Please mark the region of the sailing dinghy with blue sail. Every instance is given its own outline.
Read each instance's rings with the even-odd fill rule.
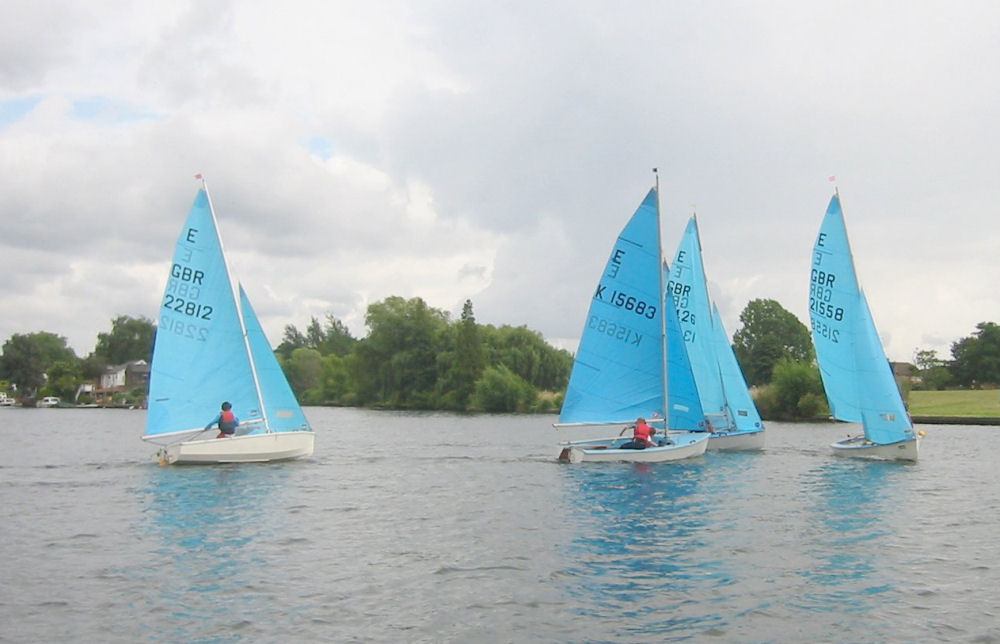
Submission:
[[[753,401],[717,310],[709,297],[697,219],[691,216],[672,263],[667,289],[667,297],[673,300],[707,422],[706,431],[710,431],[709,450],[752,450],[764,448],[765,433],[762,421]]]
[[[204,182],[192,206],[177,243],[160,311],[151,367],[147,425],[143,439],[161,445],[160,462],[166,464],[257,462],[293,459],[313,454],[314,434],[279,365],[242,286],[234,289],[211,201]],[[225,400],[229,402],[240,421],[235,436],[216,438],[217,429],[203,429]]]
[[[662,261],[657,193],[655,188],[650,191],[617,238],[593,296],[574,363],[557,427],[633,424],[640,417],[666,424],[657,444],[643,449],[626,449],[622,446],[632,441],[632,435],[565,442],[559,459],[567,462],[600,461],[663,462],[703,455],[709,438],[706,432],[680,431],[700,429],[704,417],[671,300],[664,298],[664,278],[667,270]]]
[[[834,443],[830,446],[836,455],[914,461],[918,459],[919,442],[903,402],[874,323],[867,300],[859,285],[842,212],[839,193],[835,193],[830,202],[813,249],[810,289],[810,314],[813,339],[823,382],[832,415],[838,420],[862,424],[864,434]]]

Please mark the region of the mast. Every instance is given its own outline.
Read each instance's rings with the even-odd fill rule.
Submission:
[[[232,278],[227,256],[224,249],[222,238],[212,200],[207,186],[207,182],[200,174],[195,176],[200,179],[209,204],[209,210],[215,227],[229,289],[234,301],[244,346],[250,366],[258,406],[266,432],[271,432],[270,427],[262,397],[261,388],[253,355],[250,347],[240,299]]]
[[[658,293],[660,312],[660,324],[662,355],[664,412],[664,435],[669,435],[669,374],[668,363],[669,355],[667,333],[667,323],[666,296],[664,280],[664,272],[665,262],[662,251],[662,236],[660,218],[659,176],[657,168],[653,168],[655,180],[654,188],[656,195],[657,248],[657,252],[660,264],[659,277],[659,288]]]

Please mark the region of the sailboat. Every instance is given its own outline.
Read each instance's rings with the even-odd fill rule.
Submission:
[[[277,361],[242,285],[234,287],[223,249],[215,213],[204,180],[178,238],[161,306],[151,366],[147,423],[143,439],[162,446],[157,456],[162,464],[258,462],[293,459],[313,454],[315,436]],[[225,400],[229,402],[240,423],[234,436],[217,438],[218,428],[204,429]]]
[[[674,302],[703,408],[707,420],[706,431],[710,431],[709,450],[753,450],[763,448],[765,437],[763,423],[750,394],[742,371],[737,361],[717,309],[709,296],[696,215],[689,220],[673,261],[667,287],[667,297]]]
[[[672,300],[664,297],[664,278],[669,269],[662,260],[657,189],[652,188],[618,236],[592,298],[564,400],[557,427],[631,424],[641,417],[664,424],[659,444],[641,450],[621,448],[632,439],[631,435],[565,442],[558,459],[569,462],[598,461],[661,462],[703,455],[708,442],[707,432],[683,431],[703,428],[704,418]]]
[[[835,192],[830,202],[814,245],[810,283],[810,314],[813,338],[824,387],[832,414],[838,420],[862,424],[865,434],[833,443],[831,447],[836,455],[887,459],[917,461],[919,441],[907,412],[875,326],[867,300],[859,285],[842,212],[839,193]]]

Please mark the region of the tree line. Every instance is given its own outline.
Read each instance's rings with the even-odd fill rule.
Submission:
[[[549,345],[540,334],[525,327],[481,325],[475,321],[472,302],[467,300],[457,321],[444,311],[428,306],[422,299],[393,296],[369,305],[365,319],[367,336],[356,339],[342,322],[329,314],[322,323],[314,317],[303,331],[289,324],[275,353],[301,404],[499,412],[553,412],[559,410],[572,366],[572,354]],[[764,419],[803,419],[829,415],[808,327],[773,299],[755,299],[748,303],[739,317],[741,325],[733,337],[733,347]],[[145,317],[118,316],[112,320],[110,331],[99,334],[93,353],[79,359],[61,336],[48,332],[14,334],[4,343],[0,364],[0,388],[25,396],[56,396],[72,401],[81,383],[96,381],[108,366],[139,360],[151,361],[156,325]],[[995,386],[1000,383],[1000,325],[982,321],[974,333],[951,344],[952,360],[939,359],[934,351],[918,350],[914,356],[915,377],[905,386],[927,388]],[[140,402],[145,390],[120,393],[125,402]]]
[[[276,348],[277,357],[295,393],[303,404],[501,412],[557,411],[572,365],[572,354],[549,345],[540,334],[525,327],[477,325],[471,300],[466,300],[459,320],[452,321],[447,312],[430,307],[420,298],[405,299],[395,295],[369,306],[365,319],[368,335],[356,340],[338,319],[328,315],[324,324],[313,318],[303,333],[293,325],[286,326],[282,342]]]

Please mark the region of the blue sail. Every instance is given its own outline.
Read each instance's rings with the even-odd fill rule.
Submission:
[[[758,430],[762,428],[762,420],[751,395],[743,372],[736,357],[717,308],[713,303],[713,333],[716,345],[715,354],[718,360],[719,373],[731,421],[735,424],[736,429],[741,431]]]
[[[696,218],[691,216],[674,258],[667,284],[667,294],[676,306],[680,325],[704,411],[716,428],[729,427],[727,403],[719,372],[711,308],[703,262],[699,233]]]
[[[912,428],[875,326],[865,297],[859,286],[838,194],[833,195],[814,245],[810,283],[810,314],[813,340],[823,381],[831,411],[835,418],[849,422],[862,422],[867,439],[874,443],[888,444],[912,437]]]
[[[278,432],[299,430],[308,432],[311,428],[278,362],[242,285],[239,288],[240,301],[248,342],[256,372],[264,408],[267,425],[271,431]],[[253,432],[266,431],[262,427]]]
[[[592,298],[559,419],[560,423],[616,423],[632,422],[639,416],[650,418],[664,416],[663,328],[661,314],[661,265],[658,210],[655,189],[650,191],[617,238]]]
[[[241,422],[260,417],[259,405],[231,280],[224,257],[215,219],[207,193],[203,188],[198,192],[177,242],[159,313],[151,369],[146,436],[186,432],[204,427],[218,412],[223,401],[230,401]]]
[[[700,390],[696,382],[687,345],[682,333],[679,313],[672,299],[668,297],[663,301],[666,314],[668,402],[669,406],[668,428],[676,430],[701,431],[706,430],[705,417]],[[664,262],[663,270],[666,277],[671,271]]]

